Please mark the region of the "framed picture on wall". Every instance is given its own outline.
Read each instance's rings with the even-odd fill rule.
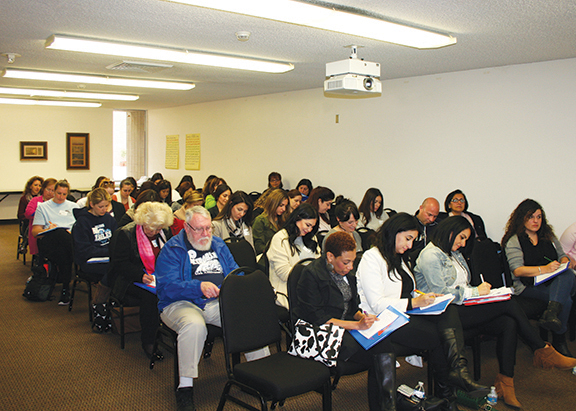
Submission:
[[[20,160],[47,160],[47,142],[20,141]]]
[[[67,169],[87,170],[89,170],[89,133],[67,133]]]

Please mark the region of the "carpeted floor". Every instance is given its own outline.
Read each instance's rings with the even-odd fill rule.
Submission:
[[[21,294],[30,271],[30,262],[25,266],[15,258],[17,224],[0,225],[0,280],[2,285],[0,295],[0,321],[2,332],[0,343],[0,376],[0,410],[53,410],[58,411],[77,410],[172,410],[176,408],[172,382],[172,358],[170,354],[151,371],[141,348],[138,334],[128,334],[125,350],[120,349],[119,336],[111,334],[100,335],[92,333],[89,326],[86,294],[78,292],[72,313],[55,302],[34,303],[24,300]],[[576,377],[568,371],[540,370],[531,366],[532,356],[526,346],[520,343],[518,351],[515,382],[517,395],[526,410],[576,410]],[[200,361],[200,379],[195,381],[196,406],[199,411],[215,410],[226,379],[221,340],[216,340],[212,358]],[[333,411],[367,410],[366,387],[366,373],[355,376],[344,377],[333,395]],[[491,385],[497,372],[497,363],[494,357],[494,342],[487,342],[482,345],[483,359],[481,384]],[[321,396],[315,392],[287,400],[283,410],[321,410]],[[426,381],[426,370],[413,367],[402,361],[398,374],[398,382],[414,386],[418,380]],[[224,410],[239,410],[238,406],[228,402]],[[497,409],[502,410],[509,408],[499,402]],[[570,342],[571,351],[576,352],[576,343]],[[58,295],[59,285],[53,294]]]

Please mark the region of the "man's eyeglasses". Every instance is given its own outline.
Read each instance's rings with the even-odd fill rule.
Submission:
[[[194,232],[197,233],[206,233],[208,234],[212,232],[212,226],[195,228],[193,227],[188,223],[185,224]]]

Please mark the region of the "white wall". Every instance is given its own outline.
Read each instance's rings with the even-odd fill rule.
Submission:
[[[158,170],[175,184],[183,174],[191,174],[199,186],[210,173],[224,177],[234,190],[260,191],[266,187],[268,173],[273,170],[282,174],[285,187],[293,188],[300,178],[310,178],[315,185],[325,185],[359,203],[367,187],[376,186],[384,192],[386,206],[402,211],[414,212],[424,197],[433,196],[443,202],[447,193],[458,187],[465,192],[470,202],[470,210],[484,217],[489,236],[500,240],[504,225],[510,213],[521,200],[530,197],[540,201],[559,235],[576,217],[573,184],[574,135],[576,130],[576,59],[564,60],[384,81],[383,96],[375,99],[351,100],[325,98],[321,89],[309,90],[200,104],[177,108],[149,111],[149,175]],[[185,134],[201,133],[202,155],[201,171],[184,171],[183,160]],[[180,170],[164,169],[165,135],[180,134]],[[340,115],[340,123],[335,123],[335,115]]]
[[[0,191],[22,190],[29,177],[36,175],[60,179],[67,178],[73,188],[87,188],[92,186],[99,175],[111,175],[112,167],[112,110],[102,109],[39,107],[0,105],[0,144],[2,179]],[[66,132],[90,133],[90,170],[66,170]],[[40,161],[20,161],[20,141],[47,141],[48,159]],[[19,196],[10,196],[0,203],[0,219],[15,219]]]

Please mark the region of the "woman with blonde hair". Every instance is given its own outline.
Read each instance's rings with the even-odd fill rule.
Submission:
[[[286,210],[289,202],[288,194],[283,189],[276,189],[269,194],[264,204],[264,212],[258,216],[255,220],[252,228],[253,232],[254,244],[257,255],[263,253],[267,245],[274,235],[277,232],[282,228],[287,216]]]
[[[140,308],[141,340],[144,352],[149,357],[153,354],[152,350],[156,331],[159,325],[158,300],[155,294],[135,285],[135,281],[146,285],[155,284],[155,272],[156,260],[162,248],[170,236],[168,228],[172,225],[174,217],[168,204],[157,202],[145,202],[140,205],[136,211],[133,222],[116,231],[113,242],[112,267],[108,277],[108,282],[112,290],[112,295],[120,300],[130,296],[138,300]]]
[[[73,211],[76,221],[72,230],[72,235],[74,242],[74,262],[80,266],[82,272],[88,275],[93,283],[100,281],[107,271],[108,267],[109,250],[108,247],[113,233],[117,228],[117,222],[107,211],[111,199],[109,194],[104,188],[97,188],[89,193],[87,197],[87,207],[74,209]]]

